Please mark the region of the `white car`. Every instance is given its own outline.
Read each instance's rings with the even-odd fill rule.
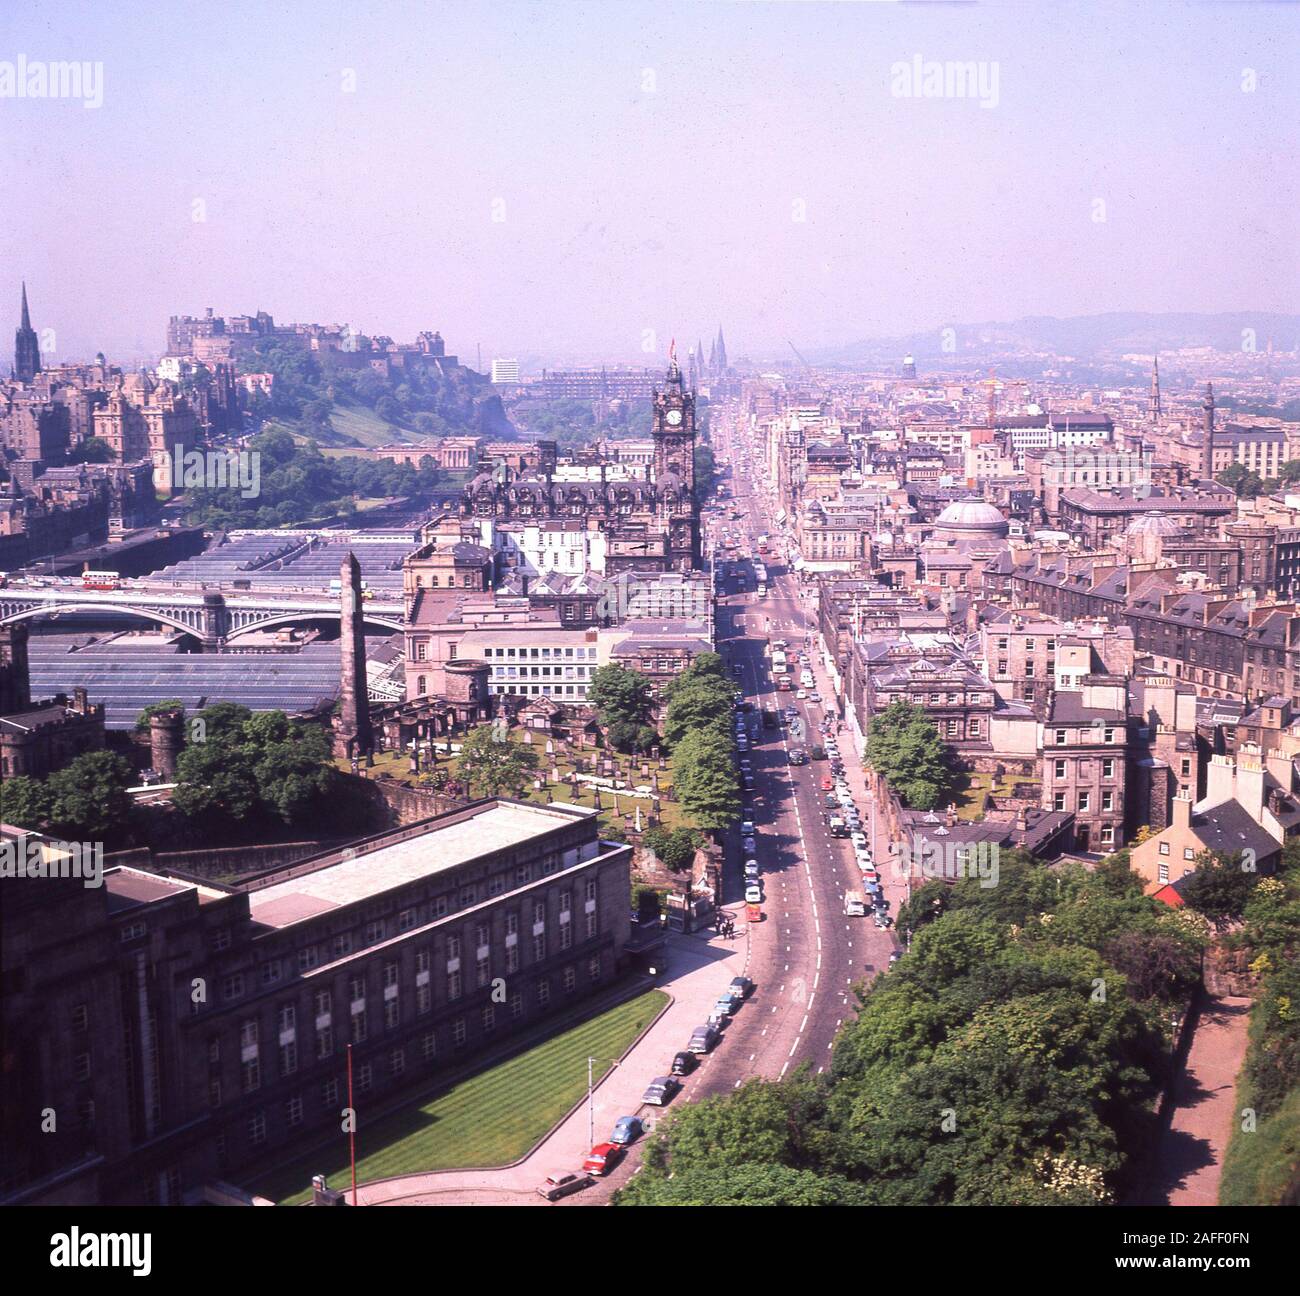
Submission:
[[[745,893],[745,899],[747,903],[761,903],[763,899],[763,894],[761,886],[756,882],[751,882],[746,886]]]
[[[755,827],[754,822],[750,819],[743,819],[741,823],[741,831],[744,836],[752,837],[755,833]]]
[[[807,695],[806,690],[800,687],[795,694],[797,700],[807,700]]]
[[[756,859],[750,859],[745,861],[744,872],[747,881],[759,879],[760,873],[760,867]]]
[[[860,832],[854,832],[850,834],[850,841],[856,849],[865,849],[867,846],[867,841],[864,833]]]

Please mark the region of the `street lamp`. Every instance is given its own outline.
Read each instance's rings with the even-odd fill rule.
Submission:
[[[589,1129],[588,1148],[595,1147],[594,1134],[594,1083],[593,1066],[601,1059],[587,1058],[588,1066],[588,1105]],[[613,1068],[621,1064],[615,1060],[610,1063]]]

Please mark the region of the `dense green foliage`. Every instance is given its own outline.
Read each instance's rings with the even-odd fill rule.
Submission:
[[[331,763],[330,740],[321,726],[292,720],[280,711],[254,713],[239,704],[221,703],[199,711],[188,729],[190,735],[202,734],[202,741],[189,741],[178,759],[174,805],[191,820],[217,828],[228,821],[250,819],[299,827],[314,822],[327,806],[339,776]]]
[[[695,832],[687,828],[668,830],[661,828],[651,828],[644,833],[642,840],[644,845],[668,868],[674,871],[682,871],[692,863],[699,839]]]
[[[44,832],[58,838],[116,843],[129,827],[133,809],[127,790],[134,782],[132,769],[121,756],[105,751],[86,752],[42,781],[25,776],[8,778],[0,782],[0,822]]]
[[[368,409],[385,422],[421,435],[441,436],[451,434],[512,436],[515,431],[502,411],[499,398],[486,377],[462,366],[417,366],[389,378],[368,367],[356,369],[331,367],[327,370],[312,353],[274,338],[256,342],[256,357],[250,357],[243,368],[256,367],[275,376],[271,395],[254,394],[250,410],[257,419],[280,418],[299,421],[308,435],[328,432],[333,409],[351,407]]]
[[[1253,1113],[1254,1127],[1237,1126],[1227,1157],[1220,1191],[1223,1204],[1300,1205],[1300,843],[1293,841],[1286,846],[1283,869],[1277,877],[1259,879],[1243,909],[1241,927],[1224,940],[1225,949],[1242,954],[1259,980],[1259,991],[1252,1014],[1248,1050],[1238,1085],[1238,1109]]]
[[[474,728],[464,740],[457,761],[457,775],[474,797],[521,797],[535,776],[540,764],[538,753],[529,745],[514,741],[494,725],[486,724]]]
[[[594,708],[612,746],[618,751],[627,753],[648,751],[657,741],[657,733],[653,725],[654,705],[650,681],[639,672],[611,663],[594,672],[588,692],[588,701]]]
[[[930,810],[940,803],[952,791],[953,779],[946,751],[937,732],[922,708],[902,701],[896,701],[872,718],[869,726],[866,756],[872,767],[887,778],[891,787],[911,809]]]
[[[680,1204],[689,1202],[897,1204],[1090,1205],[1119,1200],[1132,1183],[1154,1132],[1154,1104],[1168,1062],[1170,1005],[1185,1003],[1196,980],[1204,925],[1145,896],[1136,880],[1122,886],[1074,865],[1049,869],[1022,855],[1003,856],[995,886],[971,878],[950,887],[948,901],[922,924],[902,962],[859,992],[860,1014],[840,1032],[829,1077],[800,1072],[781,1082],[752,1081],[735,1094],[679,1108],[652,1136],[642,1170],[618,1196],[622,1204]]]
[[[187,491],[189,521],[212,527],[276,527],[355,513],[355,499],[409,495],[430,488],[439,478],[431,459],[423,460],[419,469],[403,464],[352,457],[327,458],[313,441],[300,443],[284,428],[269,427],[251,439],[248,450],[259,455],[258,493],[246,499],[239,486],[196,488]]]

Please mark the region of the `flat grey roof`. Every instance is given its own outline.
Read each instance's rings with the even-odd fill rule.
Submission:
[[[280,928],[333,909],[353,904],[421,878],[429,877],[498,850],[507,849],[576,820],[570,809],[560,813],[542,806],[497,802],[470,816],[439,826],[431,826],[430,831],[248,893],[251,918],[258,924]]]

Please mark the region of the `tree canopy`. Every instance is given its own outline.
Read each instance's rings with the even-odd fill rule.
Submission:
[[[952,790],[952,773],[945,748],[937,732],[922,708],[900,700],[896,701],[872,718],[869,726],[866,755],[873,768],[887,779],[890,785],[910,808],[928,810],[939,804]]]

